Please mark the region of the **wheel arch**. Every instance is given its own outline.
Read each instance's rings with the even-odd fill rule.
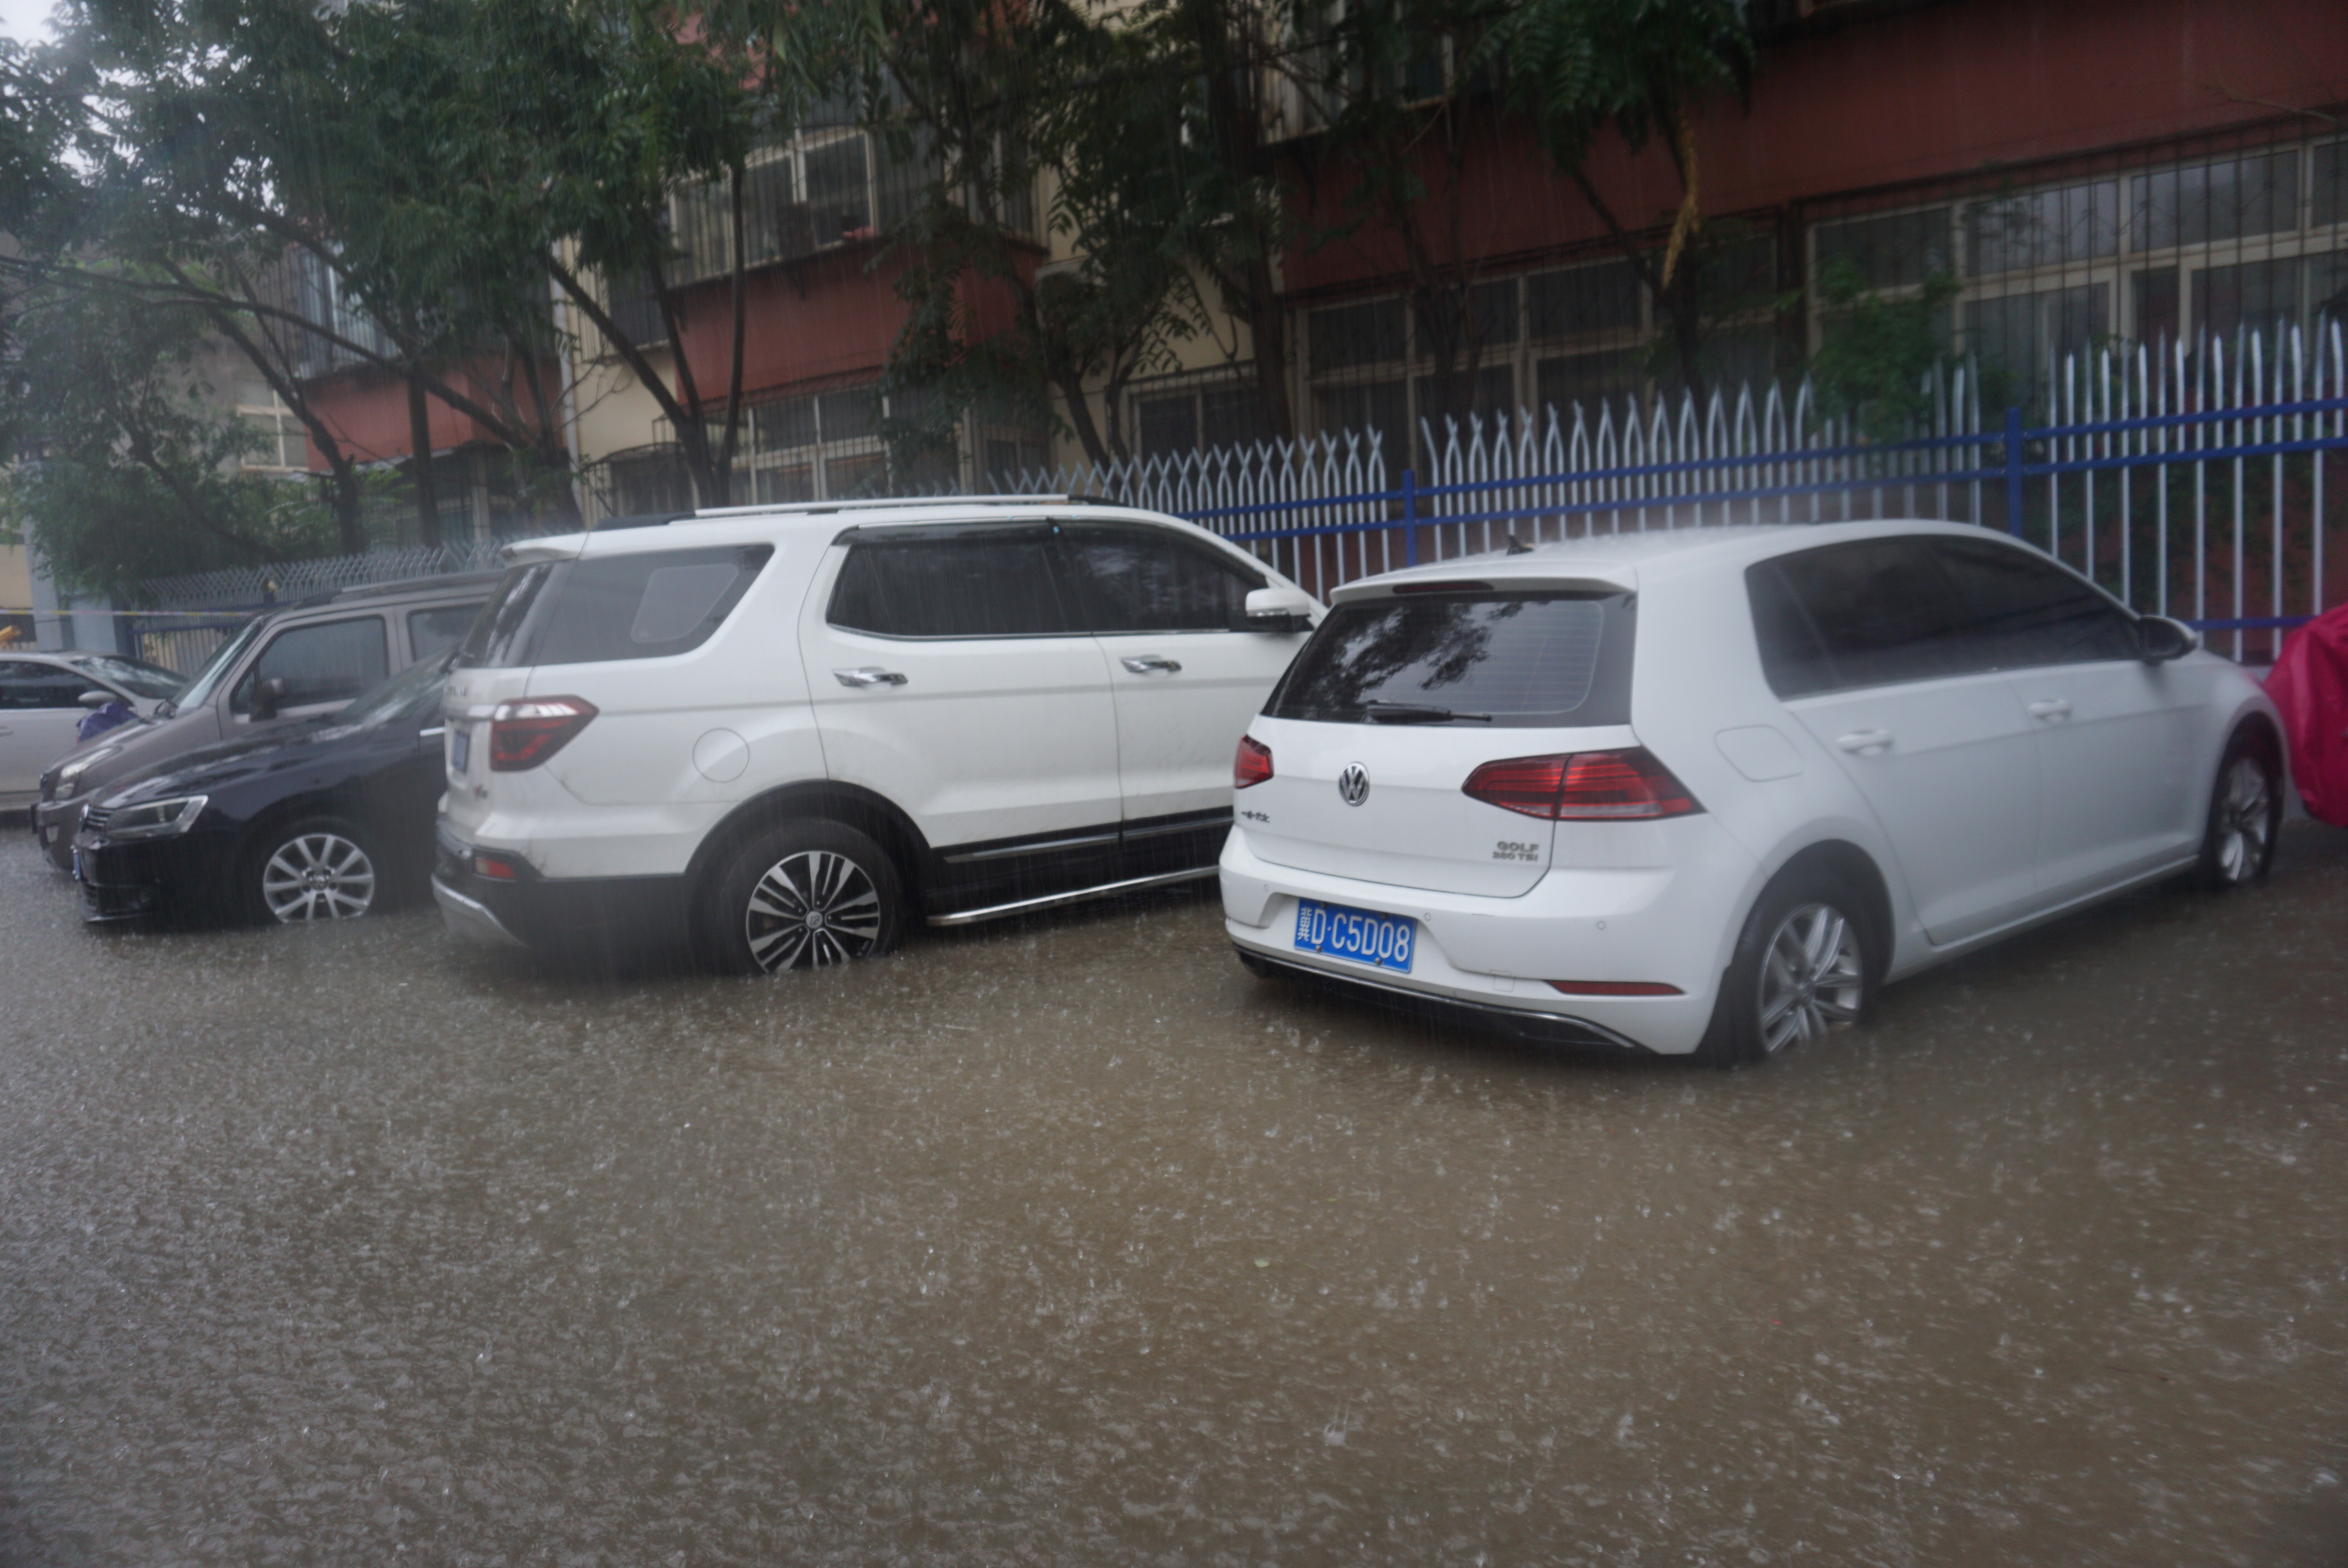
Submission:
[[[1874,856],[1849,839],[1828,838],[1811,842],[1790,855],[1771,872],[1756,897],[1756,901],[1785,878],[1808,872],[1823,872],[1848,882],[1859,891],[1867,904],[1863,913],[1874,928],[1869,960],[1877,970],[1871,979],[1880,985],[1893,969],[1892,952],[1897,941],[1890,887]]]
[[[719,874],[731,850],[757,831],[797,817],[829,820],[869,835],[889,854],[911,899],[918,908],[930,849],[925,837],[903,810],[871,790],[835,781],[807,780],[771,788],[737,804],[705,836],[687,864],[685,876],[688,897],[697,898],[711,876]]]

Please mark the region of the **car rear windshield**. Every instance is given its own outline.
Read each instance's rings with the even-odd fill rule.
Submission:
[[[1338,605],[1317,630],[1273,694],[1266,711],[1272,717],[1337,723],[1438,723],[1527,727],[1612,725],[1628,723],[1632,619],[1632,597],[1623,593],[1478,590],[1355,601]]]
[[[671,656],[696,649],[722,625],[772,554],[771,547],[760,545],[644,552],[580,560],[534,563],[510,570],[469,633],[456,661],[460,666],[493,668],[595,662]]]

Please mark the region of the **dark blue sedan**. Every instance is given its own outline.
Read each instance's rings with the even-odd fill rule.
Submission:
[[[72,849],[87,920],[108,921],[155,916],[289,923],[353,917],[424,891],[430,873],[435,806],[444,786],[440,708],[446,658],[420,662],[356,699],[327,723],[198,751],[125,783],[88,811]]]

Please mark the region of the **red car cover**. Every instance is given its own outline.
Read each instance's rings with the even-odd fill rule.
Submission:
[[[2333,825],[2348,826],[2348,604],[2334,608],[2289,634],[2264,686],[2281,713],[2291,753],[2291,771],[2310,815]]]

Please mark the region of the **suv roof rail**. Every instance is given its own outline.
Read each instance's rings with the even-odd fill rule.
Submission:
[[[381,582],[352,585],[306,598],[297,602],[304,605],[347,600],[435,589],[467,587],[474,584],[489,585],[501,579],[502,572],[493,569],[427,575]]]
[[[688,510],[623,515],[610,517],[588,526],[585,531],[592,532],[662,526],[680,520],[689,520],[696,514]]]
[[[956,506],[1031,506],[1040,504],[1079,504],[1117,505],[1096,497],[1054,494],[1029,494],[1022,495],[970,495],[765,504],[700,509],[674,520],[704,519],[781,514],[817,515],[844,511]]]

